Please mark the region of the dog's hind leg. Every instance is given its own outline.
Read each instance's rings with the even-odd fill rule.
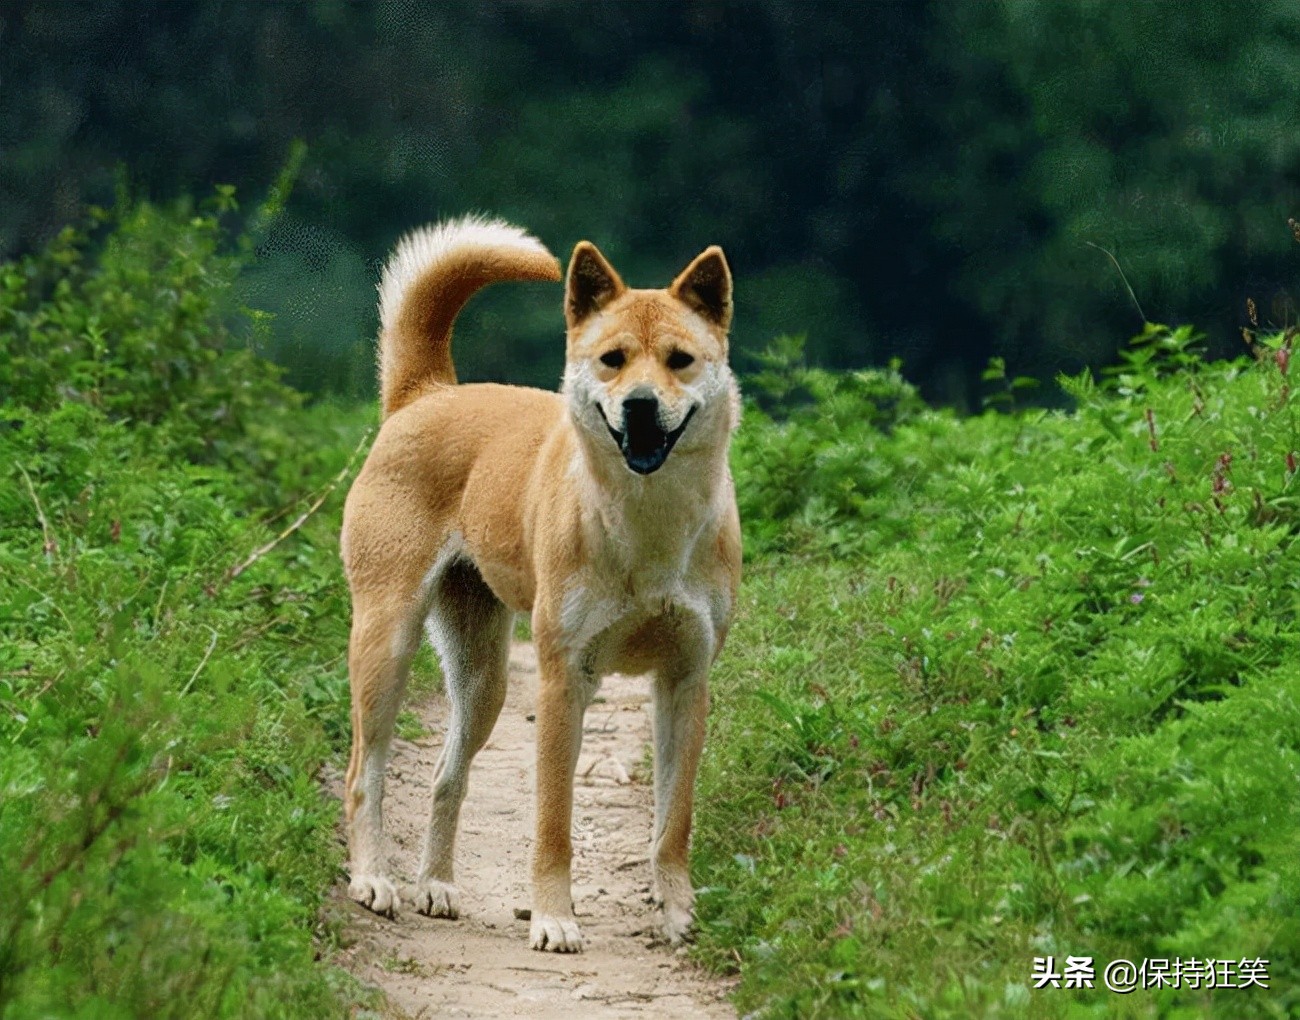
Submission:
[[[349,896],[378,914],[395,917],[399,904],[398,892],[389,874],[383,839],[382,801],[385,772],[394,726],[412,656],[419,641],[419,622],[423,609],[421,600],[366,599],[354,593],[353,623],[349,649],[353,736],[351,756],[345,782],[344,806],[349,832],[351,871]]]
[[[431,814],[416,885],[416,909],[433,917],[457,918],[459,909],[453,874],[454,844],[471,761],[490,735],[505,699],[509,642],[514,614],[493,594],[470,561],[458,560],[449,565],[436,584],[428,618],[428,634],[440,657],[450,711],[443,748],[435,768]]]

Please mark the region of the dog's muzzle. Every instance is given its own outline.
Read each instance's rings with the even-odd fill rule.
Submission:
[[[649,475],[661,467],[695,413],[696,407],[691,408],[676,429],[666,432],[659,424],[659,402],[650,398],[634,398],[624,401],[624,431],[620,432],[610,424],[599,404],[597,408],[609,431],[619,448],[628,467],[638,474]]]

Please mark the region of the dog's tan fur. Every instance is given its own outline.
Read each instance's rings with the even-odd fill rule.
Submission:
[[[537,949],[574,952],[583,946],[570,894],[572,784],[581,741],[583,713],[603,675],[616,671],[652,674],[655,720],[653,879],[668,939],[678,941],[691,924],[694,898],[687,863],[694,781],[705,732],[706,676],[730,625],[741,568],[740,532],[726,449],[739,412],[735,384],[727,365],[732,277],[720,248],[708,248],[665,290],[630,290],[591,243],[576,246],[566,280],[567,367],[561,394],[501,385],[456,385],[449,347],[452,322],[465,302],[482,285],[505,279],[559,280],[559,264],[539,242],[506,224],[466,218],[416,232],[398,245],[381,282],[380,366],[384,424],[346,502],[341,547],[354,603],[350,648],[353,742],[344,795],[352,858],[351,896],[378,913],[395,916],[399,899],[383,851],[381,806],[384,768],[406,675],[423,623],[441,660],[450,710],[443,751],[435,769],[432,814],[415,891],[416,909],[434,916],[457,917],[453,845],[470,762],[491,732],[504,698],[507,652],[514,613],[530,612],[540,671],[537,711],[537,804],[530,942]]]

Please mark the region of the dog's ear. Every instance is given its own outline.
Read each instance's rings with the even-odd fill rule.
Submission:
[[[574,328],[626,290],[625,285],[617,273],[594,245],[587,241],[581,241],[576,245],[569,265],[566,284],[565,315],[569,328]]]
[[[674,280],[669,289],[670,293],[725,333],[729,328],[732,317],[732,276],[722,249],[716,245],[710,247],[694,259],[686,269]]]

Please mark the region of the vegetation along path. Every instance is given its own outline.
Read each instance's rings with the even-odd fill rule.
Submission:
[[[492,736],[473,764],[457,847],[457,879],[461,894],[461,918],[453,922],[419,915],[408,904],[394,923],[353,905],[352,943],[339,962],[363,979],[381,986],[392,1005],[410,1017],[518,1017],[543,1018],[732,1017],[725,981],[705,974],[656,939],[657,917],[648,902],[651,789],[640,780],[651,729],[645,679],[610,676],[586,716],[583,751],[577,770],[574,819],[574,899],[588,944],[585,952],[572,956],[534,952],[527,945],[528,923],[514,914],[529,905],[527,882],[533,812],[535,654],[530,644],[515,644],[511,654],[511,680],[507,701]],[[415,741],[395,740],[385,801],[385,825],[397,874],[407,881],[415,874],[420,836],[428,818],[431,779],[447,708],[439,696],[416,708],[429,735]]]

